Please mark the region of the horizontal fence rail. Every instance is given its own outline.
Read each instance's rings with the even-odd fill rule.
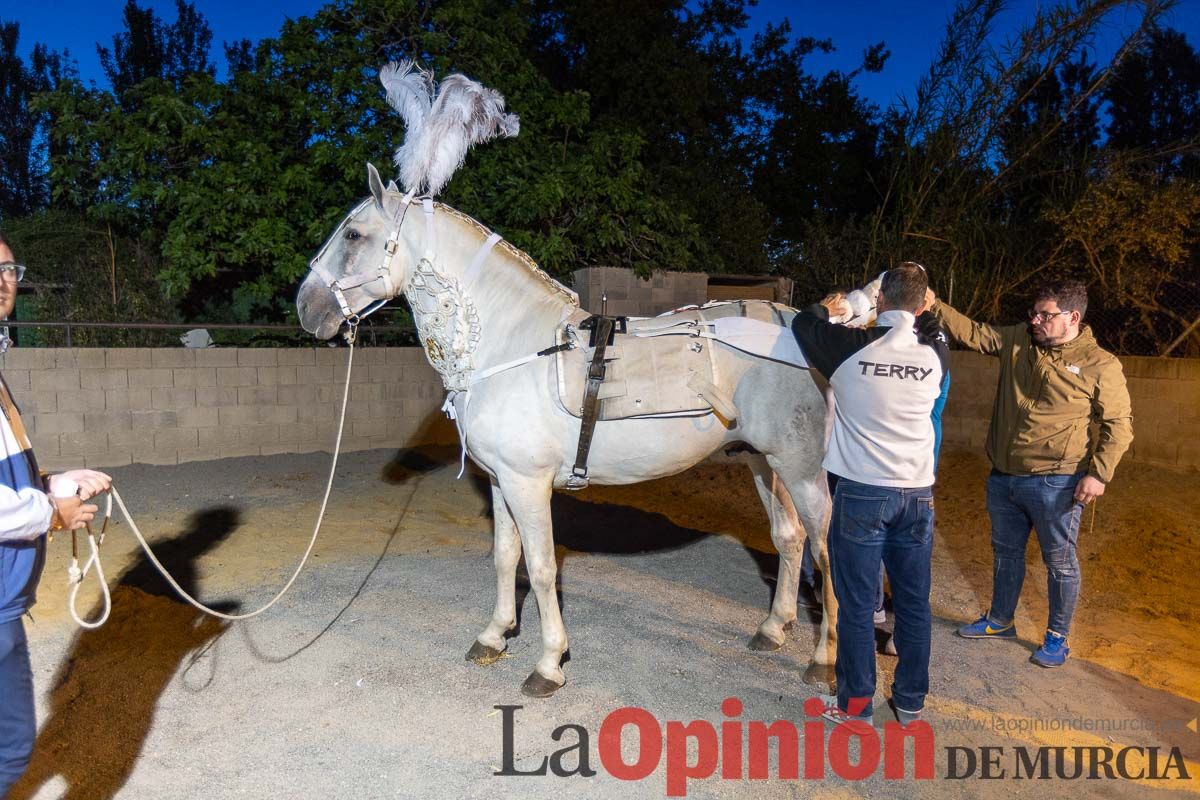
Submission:
[[[66,348],[72,348],[72,329],[149,330],[170,331],[212,330],[267,331],[293,334],[297,336],[312,336],[297,325],[229,323],[163,323],[83,322],[60,320],[50,321],[0,320],[0,327],[23,328],[43,328],[64,331]],[[360,344],[365,344],[361,334],[365,333],[374,345],[378,337],[393,334],[402,337],[415,337],[415,326],[393,325],[375,326],[366,321],[360,327]]]

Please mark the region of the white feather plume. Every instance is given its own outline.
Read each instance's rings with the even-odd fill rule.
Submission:
[[[389,105],[401,114],[406,126],[410,129],[420,125],[428,115],[431,106],[434,89],[432,74],[420,69],[414,71],[414,63],[408,59],[397,62],[390,62],[380,69],[379,78],[386,91],[386,99]]]
[[[433,78],[422,71],[418,77],[411,74],[411,62],[401,62],[399,66],[390,64],[381,71],[381,79],[388,90],[388,103],[400,112],[406,123],[405,141],[395,153],[395,163],[400,172],[400,177],[407,190],[424,188],[431,196],[439,193],[463,162],[469,148],[499,136],[511,137],[519,134],[519,117],[504,112],[505,100],[500,93],[460,74],[449,75],[436,86],[436,93],[427,107],[424,103],[433,95]],[[419,90],[413,82],[414,77],[422,81]]]
[[[380,69],[379,78],[386,91],[386,99],[389,105],[401,115],[406,129],[405,144],[396,155],[396,164],[401,170],[401,182],[407,185],[417,185],[422,177],[418,174],[405,172],[404,163],[413,163],[413,159],[401,158],[401,153],[409,143],[419,141],[429,113],[435,88],[432,74],[420,69],[414,70],[414,63],[408,59],[397,62],[390,62]]]

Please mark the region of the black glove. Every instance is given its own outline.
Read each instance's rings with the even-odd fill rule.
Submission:
[[[935,341],[947,342],[947,338],[941,328],[936,316],[930,311],[926,311],[916,318],[915,328],[919,339],[926,343],[931,343]]]

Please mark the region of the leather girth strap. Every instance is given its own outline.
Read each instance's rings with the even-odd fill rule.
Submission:
[[[593,358],[589,366],[583,401],[580,433],[575,463],[565,485],[567,489],[578,490],[588,486],[588,475],[587,462],[599,410],[599,389],[604,380],[606,369],[604,358],[606,349],[613,336],[615,320],[611,317],[596,315],[585,322],[593,322],[592,341],[594,348]]]

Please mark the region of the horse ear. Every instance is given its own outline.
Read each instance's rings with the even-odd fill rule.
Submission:
[[[391,179],[388,183],[386,188],[389,193],[398,193],[399,189],[395,181]]]
[[[367,165],[369,187],[376,206],[382,213],[384,209],[384,203],[385,189],[381,178],[377,170],[369,161]]]

